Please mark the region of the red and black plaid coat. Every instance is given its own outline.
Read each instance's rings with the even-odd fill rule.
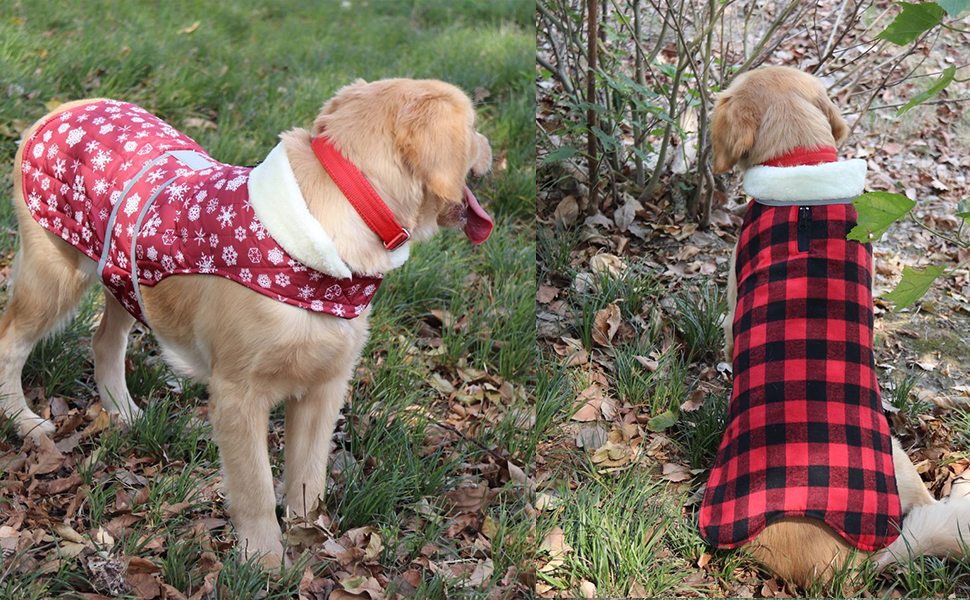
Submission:
[[[852,204],[768,206],[752,201],[741,229],[736,265],[738,300],[734,323],[734,384],[728,423],[699,513],[702,536],[714,546],[734,548],[756,537],[766,525],[782,517],[811,517],[824,521],[857,548],[870,551],[885,547],[897,537],[901,509],[895,481],[888,423],[882,411],[873,357],[873,312],[871,290],[871,245],[845,239],[858,217]]]

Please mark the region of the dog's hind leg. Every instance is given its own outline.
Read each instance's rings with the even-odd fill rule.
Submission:
[[[123,422],[129,423],[140,414],[140,410],[132,400],[125,381],[125,357],[127,342],[127,336],[134,322],[134,318],[125,310],[111,294],[105,291],[105,306],[100,325],[93,339],[93,347],[95,362],[95,378],[103,406],[112,414],[119,414]]]
[[[970,500],[961,497],[946,499],[929,505],[917,506],[905,516],[900,536],[886,548],[874,554],[872,558],[879,568],[923,555],[938,556],[955,556],[965,554],[970,547]]]
[[[67,321],[93,279],[93,264],[82,266],[78,256],[73,257],[69,254],[76,251],[43,230],[34,222],[26,229],[21,218],[22,246],[15,261],[13,289],[0,323],[0,405],[7,416],[15,420],[21,434],[26,437],[54,433],[53,423],[37,415],[27,407],[21,380],[23,367],[34,345],[59,325]]]

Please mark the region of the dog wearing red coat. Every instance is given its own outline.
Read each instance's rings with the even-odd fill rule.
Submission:
[[[849,130],[819,79],[788,67],[767,67],[740,75],[716,100],[712,124],[714,171],[722,174],[737,166],[743,171],[745,193],[752,197],[729,268],[728,313],[724,323],[727,359],[733,361],[735,377],[727,428],[707,486],[699,520],[704,539],[718,547],[745,547],[777,575],[805,587],[813,580],[828,580],[834,572],[869,557],[882,567],[918,554],[946,556],[962,552],[962,537],[970,538],[970,502],[956,492],[941,502],[931,496],[899,442],[892,438],[881,405],[873,357],[872,254],[870,245],[845,239],[858,217],[850,201],[864,192],[865,160],[838,160],[835,146],[847,137]]]

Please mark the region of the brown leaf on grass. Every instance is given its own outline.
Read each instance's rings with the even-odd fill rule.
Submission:
[[[597,589],[595,585],[591,582],[586,580],[582,580],[579,587],[580,597],[587,599],[592,599],[597,597]]]
[[[592,337],[595,342],[602,346],[609,346],[616,333],[619,329],[621,321],[621,313],[617,302],[614,302],[597,312],[594,321],[592,332]]]
[[[339,582],[343,589],[338,589],[334,590],[330,597],[331,600],[351,600],[363,598],[368,598],[371,600],[382,600],[385,596],[384,591],[377,579],[373,577],[368,577],[359,576],[355,577],[349,577]]]
[[[569,195],[564,198],[557,206],[554,213],[554,217],[557,222],[565,226],[573,225],[579,216],[579,206],[575,196]]]
[[[540,551],[549,554],[549,560],[539,568],[540,571],[546,573],[553,571],[563,563],[565,558],[573,549],[566,541],[563,529],[559,527],[555,527],[546,534],[540,546]]]
[[[82,481],[80,474],[74,471],[70,476],[47,482],[37,488],[37,491],[44,494],[52,495],[62,493],[80,485]]]
[[[128,573],[138,573],[151,574],[161,572],[161,567],[146,559],[139,557],[130,557],[128,564]]]
[[[662,479],[673,482],[679,482],[689,480],[691,477],[690,471],[685,466],[675,463],[665,463],[663,466],[663,474],[661,478]]]
[[[131,587],[132,591],[141,597],[150,600],[158,597],[161,593],[161,587],[157,579],[148,573],[134,573],[130,572],[127,576],[127,582]]]
[[[536,295],[537,302],[544,304],[551,303],[561,291],[557,288],[546,285],[540,285]]]
[[[477,484],[465,485],[445,493],[445,498],[452,507],[452,511],[456,513],[463,512],[477,512],[481,510],[482,504],[488,490],[485,485]]]
[[[82,437],[87,438],[105,429],[110,426],[111,422],[110,416],[108,412],[102,409],[95,417],[93,421],[86,426],[82,432]]]
[[[601,387],[596,383],[592,383],[579,394],[573,408],[574,412],[572,420],[583,422],[594,421],[599,418],[601,406],[604,400]]]
[[[620,277],[625,270],[626,266],[621,258],[612,254],[605,253],[601,253],[593,256],[590,260],[590,268],[595,278],[605,274],[614,277]]]
[[[698,410],[704,403],[706,397],[704,391],[699,389],[694,391],[688,399],[681,404],[680,410],[686,412],[692,412]]]
[[[57,471],[64,464],[65,458],[63,454],[57,450],[55,444],[50,438],[45,435],[40,435],[37,443],[38,447],[28,458],[28,473],[32,476],[51,473]]]

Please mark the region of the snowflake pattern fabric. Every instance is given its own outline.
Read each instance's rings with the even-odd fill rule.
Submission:
[[[349,319],[360,315],[368,305],[381,282],[381,276],[360,276],[342,279],[310,268],[291,257],[268,233],[250,206],[247,182],[251,168],[217,163],[193,140],[136,105],[107,99],[53,115],[26,140],[22,163],[24,199],[37,223],[97,261],[106,258],[98,277],[131,314],[145,323],[135,284],[152,286],[170,275],[209,274],[225,277],[280,302]],[[210,164],[195,170],[187,161],[167,153],[191,150]],[[110,240],[107,253],[103,253],[106,239]]]
[[[889,426],[882,410],[874,361],[871,245],[845,239],[857,221],[856,209],[848,203],[817,206],[767,206],[752,201],[744,219],[738,245],[736,265],[738,300],[734,323],[734,383],[726,430],[706,488],[699,521],[702,536],[714,546],[734,548],[754,538],[770,523],[785,516],[811,517],[825,522],[852,545],[867,552],[883,548],[897,538],[901,519],[901,508],[895,480]]]

